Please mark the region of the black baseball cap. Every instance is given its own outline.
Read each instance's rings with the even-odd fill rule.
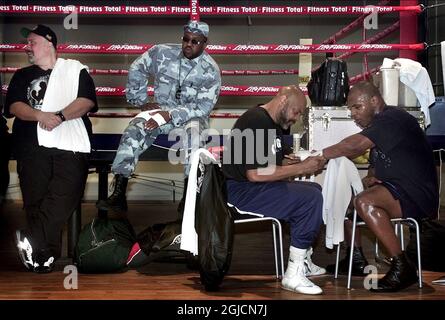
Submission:
[[[20,31],[22,35],[26,38],[27,38],[30,33],[33,33],[43,37],[52,43],[55,49],[57,49],[57,37],[53,30],[52,30],[48,27],[40,24],[31,29],[26,28],[22,28]]]

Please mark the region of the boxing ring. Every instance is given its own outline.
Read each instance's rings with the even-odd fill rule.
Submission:
[[[200,17],[223,16],[245,16],[286,17],[311,16],[358,16],[355,20],[334,33],[318,44],[297,44],[293,43],[269,44],[208,44],[206,50],[211,56],[228,55],[273,55],[279,57],[285,55],[295,56],[301,54],[330,54],[346,61],[358,53],[363,54],[362,72],[350,77],[350,84],[366,79],[378,71],[379,67],[369,68],[368,55],[377,52],[399,52],[399,56],[416,59],[417,53],[422,52],[427,48],[427,44],[417,41],[418,16],[426,9],[415,0],[400,0],[401,6],[389,6],[390,0],[382,0],[375,6],[210,6],[200,6],[198,0],[190,0],[188,6],[88,6],[72,5],[68,6],[58,5],[0,5],[0,13],[28,16],[41,15],[67,15],[75,13],[81,16],[115,16],[131,18],[135,16],[178,17],[182,21],[177,25],[182,25],[185,17],[198,21]],[[99,176],[98,189],[98,199],[106,199],[108,195],[108,174],[121,134],[95,134],[92,143],[93,150],[91,162]],[[123,55],[140,55],[155,44],[78,44],[60,44],[56,47],[59,54],[66,54]],[[220,96],[238,97],[253,97],[274,96],[281,86],[245,85],[223,84]],[[221,70],[222,76],[238,76],[242,77],[284,75],[300,75],[300,70],[293,68],[288,69],[263,69]],[[391,14],[399,14],[400,20],[369,37],[363,22],[373,14],[384,15]],[[155,142],[160,148],[151,148],[140,158],[147,161],[167,160],[166,153],[173,143],[161,135]],[[98,97],[125,97],[125,86],[99,86],[95,89]],[[80,210],[73,215],[70,223],[69,244],[71,254],[77,239],[77,235],[80,229]],[[122,69],[100,69],[92,68],[89,73],[94,76],[101,75],[112,77],[122,77],[121,84],[129,71]],[[89,117],[102,118],[133,118],[137,112],[103,112],[99,111]],[[25,44],[17,43],[1,43],[0,50],[4,54],[24,53]],[[362,43],[346,43],[340,42],[353,32],[361,29]],[[213,111],[210,119],[236,119],[240,114]],[[383,43],[384,39],[396,32],[400,32],[400,43]],[[2,74],[14,73],[21,66],[2,66],[0,70]],[[153,86],[148,88],[148,95],[153,96]],[[7,92],[8,87],[5,83],[2,88],[3,93]]]

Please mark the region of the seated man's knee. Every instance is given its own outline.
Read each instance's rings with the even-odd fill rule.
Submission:
[[[129,123],[124,132],[130,132],[144,130],[145,132],[145,119],[140,118],[136,118],[129,122]]]
[[[372,199],[367,194],[362,192],[363,193],[358,194],[354,199],[354,206],[357,211],[358,215],[363,218],[364,218],[372,213],[373,203]]]

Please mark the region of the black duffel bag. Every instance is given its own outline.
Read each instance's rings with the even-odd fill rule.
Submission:
[[[80,233],[78,242],[75,249],[75,254],[74,261],[80,273],[101,273],[120,272],[127,269],[127,260],[131,249],[136,240],[136,237],[132,226],[127,219],[117,219],[101,218],[95,217],[93,221],[84,226]]]
[[[198,254],[200,277],[201,282],[204,286],[206,291],[217,291],[225,275],[229,269],[232,257],[234,226],[234,210],[227,205],[227,196],[226,192],[225,178],[220,168],[217,164],[209,164],[204,166],[204,170],[202,184],[196,198],[195,219],[195,226],[198,236]]]

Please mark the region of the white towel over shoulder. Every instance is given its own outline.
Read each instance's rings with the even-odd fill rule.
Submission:
[[[323,220],[326,226],[326,247],[332,249],[333,245],[337,245],[344,240],[344,224],[345,214],[351,199],[353,189],[355,195],[363,191],[363,185],[357,169],[353,162],[344,157],[329,160],[327,168],[322,191],[323,199]]]
[[[75,60],[58,58],[49,79],[47,88],[43,102],[42,111],[51,112],[56,112],[62,110],[77,98],[80,71],[88,67]],[[51,131],[47,131],[37,126],[38,141],[41,146],[63,150],[88,153],[90,152],[90,143],[87,131],[81,118],[78,118],[65,121]]]

